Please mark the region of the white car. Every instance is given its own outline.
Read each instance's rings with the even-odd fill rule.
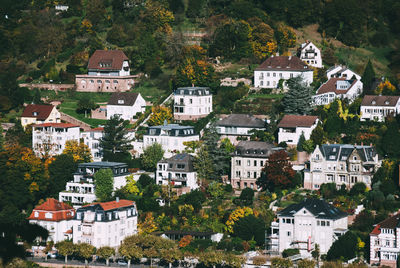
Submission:
[[[129,264],[124,260],[118,260],[117,264],[120,266],[126,266]]]

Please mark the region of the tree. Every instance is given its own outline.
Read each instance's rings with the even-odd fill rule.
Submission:
[[[141,174],[139,178],[138,183],[142,188],[146,188],[149,185],[154,184],[154,179],[150,177],[150,176],[146,174]]]
[[[255,240],[258,246],[260,246],[264,244],[265,240],[265,224],[263,220],[259,217],[257,217],[252,214],[248,215],[248,216],[241,218],[234,224],[233,229],[234,230],[233,235],[239,237],[244,240],[248,241],[253,240]]]
[[[80,99],[79,100],[77,104],[77,112],[80,113],[85,113],[85,117],[87,117],[87,113],[91,114],[90,113],[92,109],[93,110],[97,108],[98,106],[93,100],[93,99],[88,96],[90,95],[83,95],[85,96]]]
[[[133,196],[141,195],[140,190],[135,179],[134,178],[133,174],[130,175],[126,177],[126,182],[125,189],[126,189],[128,193],[135,195]]]
[[[156,170],[157,164],[163,157],[164,155],[164,151],[161,144],[157,143],[153,143],[153,144],[145,148],[142,157],[142,164],[145,169],[145,170],[154,171]]]
[[[87,145],[82,142],[78,142],[77,140],[67,140],[65,144],[65,148],[62,153],[62,154],[71,155],[76,163],[85,163],[92,162],[92,157],[90,149]]]
[[[320,249],[318,244],[315,244],[314,250],[311,253],[312,257],[316,260],[317,264],[317,267],[319,267],[319,261],[320,253]],[[312,266],[315,267],[315,266],[316,265]]]
[[[342,259],[346,261],[355,257],[357,252],[358,246],[358,239],[356,235],[351,231],[348,231],[343,235],[339,237],[339,239],[334,242],[330,248],[327,254],[327,261]]]
[[[202,145],[198,151],[194,162],[194,167],[197,173],[198,178],[201,186],[203,185],[204,181],[211,179],[212,179],[214,174],[213,163],[210,157],[205,145]]]
[[[299,138],[299,140],[297,144],[297,151],[301,152],[304,151],[304,146],[303,148],[305,141],[306,141],[304,136],[304,132],[302,132]]]
[[[86,18],[94,25],[99,25],[104,21],[106,9],[102,0],[88,0],[86,6]]]
[[[114,180],[113,173],[111,169],[101,169],[94,174],[95,189],[95,193],[98,200],[102,202],[107,201],[111,199],[114,185]]]
[[[201,252],[198,257],[199,262],[203,263],[204,265],[208,267],[211,266],[214,268],[218,265],[223,263],[223,255],[219,252],[215,251],[211,251],[209,252]]]
[[[275,257],[271,259],[271,268],[288,268],[293,267],[292,261],[291,260],[278,257]]]
[[[310,113],[312,109],[311,103],[312,91],[311,87],[306,84],[301,76],[296,76],[298,77],[291,78],[286,81],[286,83],[289,89],[282,101],[282,105],[284,106],[284,110],[286,114],[293,114],[306,115]]]
[[[101,147],[103,154],[103,161],[115,161],[116,155],[130,156],[129,152],[133,147],[131,143],[133,139],[128,136],[128,129],[129,121],[121,119],[119,115],[114,115],[107,121],[104,127],[104,134],[100,141],[99,146]]]
[[[102,258],[106,260],[106,265],[109,266],[109,261],[110,257],[112,257],[115,253],[115,249],[111,247],[107,246],[105,246],[97,249],[96,254],[97,255]]]
[[[44,250],[45,256],[45,261],[47,261],[48,255],[49,252],[52,251],[54,244],[54,242],[52,241],[48,241],[46,244],[46,246]]]
[[[399,125],[396,120],[392,118],[388,118],[387,121],[387,130],[384,134],[381,142],[384,153],[389,157],[398,157],[400,154],[400,138]]]
[[[321,145],[325,143],[327,139],[327,135],[323,128],[321,123],[318,123],[318,124],[314,130],[312,132],[310,138],[311,141],[313,142],[314,146],[319,145]]]
[[[246,187],[247,188],[243,189],[241,193],[239,198],[241,205],[246,206],[251,206],[253,204],[254,194],[254,190],[250,188]]]
[[[372,64],[370,58],[366,66],[363,74],[361,80],[363,83],[363,87],[367,95],[372,94],[373,94],[373,89],[371,88],[373,83],[375,79],[375,72]]]
[[[270,155],[263,169],[261,177],[257,179],[257,185],[264,190],[272,190],[275,188],[286,188],[294,186],[294,178],[296,174],[291,165],[288,159],[288,155],[285,151],[281,150],[274,153]]]
[[[88,259],[92,257],[95,253],[96,251],[95,247],[87,243],[81,243],[77,245],[77,249],[78,255],[85,259],[85,266],[89,265],[88,264]]]
[[[170,108],[163,106],[153,106],[152,109],[152,113],[150,117],[147,122],[148,125],[150,126],[154,126],[163,125],[165,122],[170,123],[172,122],[173,118],[173,116]]]
[[[58,198],[59,192],[64,190],[67,182],[73,180],[73,174],[77,169],[77,164],[74,160],[73,156],[68,154],[63,154],[56,156],[54,160],[49,164],[49,177],[52,182],[49,188],[49,196],[53,197]]]
[[[143,251],[137,244],[137,236],[131,236],[125,238],[122,243],[118,250],[119,254],[120,254],[128,260],[128,268],[130,267],[132,258],[133,259],[139,259],[143,257]]]
[[[168,249],[161,249],[160,252],[161,255],[160,256],[164,261],[168,262],[169,266],[169,268],[171,268],[173,262],[181,260],[183,256],[182,252],[179,249],[175,248],[172,248]]]
[[[65,256],[65,262],[66,264],[68,260],[68,256],[69,256],[76,252],[77,250],[76,246],[70,241],[60,241],[62,242],[58,242],[55,246],[59,253],[60,254],[64,256]]]
[[[303,260],[298,261],[297,266],[299,268],[314,268],[316,264],[317,263],[313,260],[301,259]]]
[[[315,147],[313,142],[310,138],[309,140],[305,140],[303,144],[302,145],[303,150],[308,154],[310,154],[314,151]]]

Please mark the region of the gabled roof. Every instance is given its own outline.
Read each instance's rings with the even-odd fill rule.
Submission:
[[[131,106],[133,106],[135,103],[139,94],[140,93],[124,92],[116,92],[114,93],[113,93],[109,100],[108,105]]]
[[[105,211],[117,209],[127,207],[134,206],[136,202],[132,201],[123,199],[122,200],[116,201],[116,200],[108,202],[101,202],[103,203],[98,202],[86,205],[81,208],[85,208],[93,206],[98,205]]]
[[[53,211],[57,211],[73,209],[74,208],[65,203],[59,201],[53,198],[48,198],[44,203],[35,207],[34,210]]]
[[[337,94],[337,95],[342,94],[346,94],[355,84],[358,80],[356,79],[352,80],[348,80],[345,78],[330,78],[329,80],[320,86],[316,93],[317,95],[331,92]],[[339,81],[347,81],[351,84],[350,85],[347,89],[337,89],[336,83]]]
[[[280,70],[278,71],[312,71],[312,68],[305,64],[302,60],[295,56],[271,56],[255,69],[257,71]]]
[[[381,96],[366,95],[363,99],[361,105],[362,106],[388,106],[395,107],[399,100],[400,96]]]
[[[43,121],[47,119],[51,113],[54,107],[53,105],[44,105],[30,104],[26,106],[21,116],[22,117],[33,117],[38,119],[36,120],[41,120]]]
[[[322,154],[326,160],[334,161],[338,161],[338,160],[342,161],[347,160],[354,150],[356,150],[362,161],[366,162],[367,161],[374,161],[373,159],[377,153],[374,147],[370,146],[359,145],[339,144],[323,144],[320,148]]]
[[[377,224],[374,228],[370,235],[377,235],[381,233],[381,230],[382,228],[387,229],[392,229],[399,228],[400,226],[400,213],[398,213],[394,215]]]
[[[230,115],[216,122],[217,127],[218,126],[234,126],[238,127],[255,128],[264,128],[266,124],[265,121],[248,114],[230,114]]]
[[[274,146],[271,144],[266,142],[258,141],[240,141],[236,147],[235,151],[233,155],[247,156],[252,157],[267,158],[274,150]]]
[[[193,164],[194,160],[194,156],[191,155],[186,153],[181,153],[183,154],[177,154],[167,159],[159,161],[162,163],[168,163],[167,170],[168,171],[187,172],[194,172],[194,168]],[[178,168],[177,164],[184,164],[184,168]],[[172,165],[172,167],[169,166]]]
[[[36,127],[45,127],[62,128],[71,128],[78,127],[79,129],[79,126],[74,124],[68,123],[45,123],[41,124],[35,124],[31,126]]]
[[[315,124],[318,119],[318,117],[317,116],[297,115],[285,115],[282,119],[278,125],[278,127],[285,128],[307,127],[310,127]]]
[[[103,70],[121,70],[123,65],[123,62],[128,60],[128,58],[124,53],[123,51],[119,50],[96,50],[90,58],[89,61],[88,65],[88,69]]]
[[[279,212],[278,213],[279,216],[285,216],[292,217],[298,212],[304,208],[314,215],[316,218],[325,219],[330,219],[334,220],[342,218],[347,217],[347,213],[344,212],[322,200],[313,198],[303,200],[299,203],[291,205]]]
[[[74,208],[69,205],[59,201],[53,198],[48,198],[43,204],[36,206],[33,210],[31,214],[28,218],[30,220],[35,220],[56,221],[60,221],[65,220],[72,219],[75,211]],[[51,218],[47,218],[45,214],[49,212],[53,213]],[[35,212],[39,216],[35,217]]]

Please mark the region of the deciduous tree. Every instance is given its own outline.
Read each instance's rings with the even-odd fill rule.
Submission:
[[[51,187],[49,187],[49,195],[53,197],[58,198],[58,194],[65,189],[66,183],[73,179],[73,174],[77,168],[77,164],[74,160],[73,156],[68,154],[62,154],[57,156],[56,156],[54,160],[49,164],[49,175],[51,182]]]
[[[115,253],[115,249],[111,247],[107,246],[105,246],[97,249],[96,254],[97,255],[101,258],[105,259],[106,261],[106,265],[109,266],[109,260]]]
[[[77,245],[77,251],[80,257],[81,256],[85,261],[85,266],[89,265],[88,264],[88,259],[89,259],[94,255],[96,251],[95,247],[90,244],[86,243],[81,243]]]
[[[64,256],[65,256],[65,262],[66,264],[68,260],[68,256],[72,255],[73,253],[77,252],[77,250],[76,245],[75,245],[70,241],[60,241],[62,242],[58,242],[55,246],[59,253],[60,254]]]
[[[173,118],[172,113],[170,108],[163,106],[153,106],[152,109],[152,113],[150,117],[147,122],[148,125],[150,126],[154,126],[163,125],[165,122],[170,123],[172,122]]]
[[[67,140],[65,144],[65,148],[62,153],[63,154],[67,155],[71,155],[76,163],[85,163],[92,162],[92,157],[90,149],[87,145],[82,142],[78,142],[77,140]]]
[[[153,144],[145,148],[142,157],[142,164],[145,169],[151,171],[155,171],[156,169],[157,163],[162,159],[164,155],[164,151],[161,144],[157,143],[153,143]]]
[[[95,193],[98,200],[102,202],[107,201],[111,199],[114,185],[114,182],[113,173],[111,169],[101,169],[94,174],[95,189]]]

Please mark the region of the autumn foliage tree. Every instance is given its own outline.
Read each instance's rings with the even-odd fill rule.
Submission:
[[[71,155],[76,163],[83,163],[92,162],[92,157],[90,149],[87,145],[82,142],[78,142],[77,140],[68,140],[65,145],[65,149],[63,150],[63,154]]]
[[[163,106],[153,106],[152,109],[152,113],[150,117],[147,122],[148,125],[151,126],[155,126],[162,125],[165,123],[163,122],[171,123],[173,118],[173,116],[170,108]]]
[[[292,166],[289,161],[289,156],[285,151],[281,150],[274,153],[270,155],[268,161],[263,169],[261,177],[257,181],[257,185],[263,189],[261,190],[273,190],[276,188],[289,188],[294,186],[295,171],[293,170]]]

